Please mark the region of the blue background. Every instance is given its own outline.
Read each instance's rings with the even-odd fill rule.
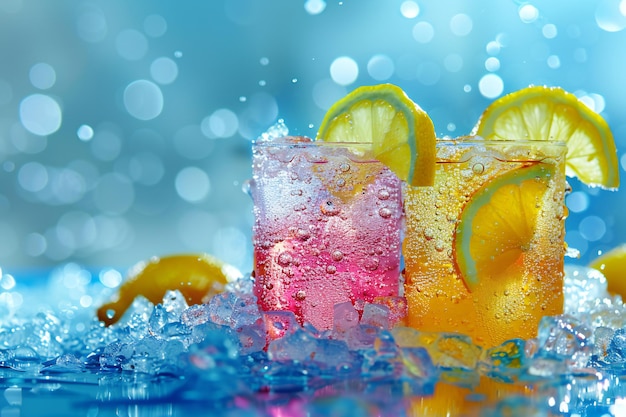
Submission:
[[[314,136],[327,107],[356,86],[388,82],[398,84],[431,115],[439,136],[468,134],[484,108],[496,97],[532,84],[558,85],[574,93],[606,118],[614,133],[622,170],[626,140],[626,0],[549,0],[529,2],[512,1],[366,0],[324,1],[273,0],[139,1],[0,0],[0,267],[5,273],[72,262],[91,267],[111,266],[123,268],[154,255],[207,251],[248,272],[251,266],[251,200],[241,189],[250,174],[250,141],[282,117],[293,133]],[[569,262],[586,263],[600,252],[623,242],[626,219],[623,215],[624,193],[587,188],[572,178],[566,241],[581,252],[580,258]]]

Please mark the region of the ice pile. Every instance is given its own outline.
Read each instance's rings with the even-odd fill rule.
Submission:
[[[528,340],[513,339],[491,349],[482,349],[462,334],[422,332],[402,325],[402,309],[406,306],[399,299],[355,307],[349,303],[335,305],[334,328],[322,333],[309,324],[299,325],[293,313],[280,311],[259,312],[252,290],[252,279],[248,276],[230,286],[226,292],[216,295],[206,304],[188,306],[183,296],[176,291],[168,292],[162,302],[155,306],[139,296],[119,323],[107,328],[94,319],[79,327],[65,315],[52,311],[39,312],[31,317],[13,316],[0,322],[0,367],[35,375],[88,372],[103,375],[122,372],[180,379],[183,386],[175,395],[188,400],[250,398],[261,393],[308,392],[339,384],[345,388],[347,382],[387,387],[387,402],[390,387],[401,387],[395,396],[430,395],[439,381],[456,381],[470,386],[481,376],[509,383],[551,383],[566,380],[568,384],[553,387],[557,394],[568,398],[566,407],[587,407],[600,396],[606,397],[611,384],[597,384],[620,375],[626,367],[626,310],[620,298],[609,296],[603,275],[591,269],[567,266],[565,288],[566,300],[565,315],[543,318],[536,338]],[[545,408],[561,410],[564,405],[547,399]],[[595,384],[583,390],[580,380],[593,380]]]

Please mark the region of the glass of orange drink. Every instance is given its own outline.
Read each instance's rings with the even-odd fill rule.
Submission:
[[[408,325],[421,330],[461,332],[468,335],[479,345],[494,346],[513,338],[530,338],[535,336],[540,319],[544,316],[563,313],[564,220],[565,216],[564,197],[566,188],[565,169],[566,145],[562,142],[553,141],[485,140],[479,137],[466,137],[453,140],[438,140],[435,182],[431,187],[405,186],[403,191],[406,217],[406,233],[403,244],[405,267],[405,295],[408,305]]]

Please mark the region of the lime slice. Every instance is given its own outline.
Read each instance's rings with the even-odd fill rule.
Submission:
[[[240,274],[235,268],[208,254],[190,254],[188,255],[177,255],[159,258],[155,256],[146,262],[140,262],[132,268],[126,280],[111,300],[100,307],[97,311],[98,319],[108,326],[118,321],[137,296],[142,295],[154,304],[161,303],[165,294],[169,290],[180,290],[189,305],[200,304],[214,295],[224,290],[226,284]]]
[[[456,229],[454,244],[455,261],[469,290],[473,290],[481,279],[498,277],[509,274],[523,264],[523,258],[528,250],[535,234],[536,224],[542,206],[541,199],[548,189],[549,178],[554,175],[554,166],[545,164],[538,164],[513,170],[492,180],[479,189],[472,197],[463,210]]]
[[[380,85],[359,87],[333,105],[325,115],[317,136],[318,140],[333,142],[362,142],[371,144],[372,155],[384,164],[401,179],[412,185],[419,186],[433,185],[435,168],[436,138],[433,124],[428,114],[409,98],[400,87],[389,84]]]
[[[605,120],[582,102],[574,95],[556,87],[532,86],[507,95],[495,101],[486,109],[472,133],[488,139],[499,140],[509,139],[553,141],[561,141],[567,143],[566,172],[568,176],[574,176],[587,185],[615,189],[619,186],[619,171],[615,143],[609,127]]]

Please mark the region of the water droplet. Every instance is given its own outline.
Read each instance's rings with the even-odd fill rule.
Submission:
[[[326,272],[329,274],[334,274],[336,271],[336,267],[333,265],[328,265],[326,268]]]
[[[345,179],[341,178],[340,178],[336,181],[336,185],[339,187],[341,187],[345,186],[346,182]]]
[[[380,188],[377,193],[377,197],[381,200],[385,200],[389,199],[390,195],[389,191],[387,189],[383,188]]]
[[[306,294],[305,291],[301,290],[300,290],[296,292],[295,296],[296,300],[301,301],[305,299],[306,298]]]
[[[426,228],[424,231],[424,236],[427,240],[431,240],[434,238],[435,232],[430,228]]]
[[[270,281],[269,283],[266,283],[265,286],[266,289],[269,290],[273,289],[273,285]]]
[[[336,250],[332,252],[331,256],[334,261],[340,261],[343,259],[344,255],[340,250]]]
[[[472,166],[472,171],[476,174],[481,174],[484,172],[485,168],[483,164],[481,163],[477,163]]]
[[[342,163],[339,168],[343,172],[348,172],[350,169],[350,165],[347,163]]]
[[[378,269],[379,263],[379,259],[375,257],[371,257],[367,259],[366,258],[364,265],[365,269],[369,270],[370,271],[374,271]]]
[[[390,208],[383,207],[379,209],[379,215],[383,218],[390,218],[392,214],[392,210],[388,209]]]
[[[301,240],[304,241],[308,240],[311,236],[310,232],[308,230],[304,229],[298,229],[296,233],[297,237]]]
[[[296,190],[291,190],[290,194],[293,196],[301,196],[303,194],[303,190],[301,189],[294,189]]]
[[[282,266],[287,266],[291,264],[292,260],[292,256],[287,252],[282,252],[278,255],[277,260],[278,264]]]
[[[340,209],[334,205],[335,204],[331,201],[326,201],[320,205],[321,212],[325,215],[328,216],[333,216],[337,215],[340,211]]]

